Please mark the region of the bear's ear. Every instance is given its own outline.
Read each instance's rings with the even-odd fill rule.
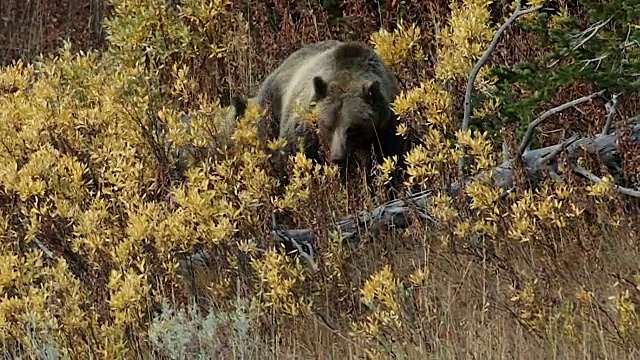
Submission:
[[[235,115],[236,119],[242,118],[243,117],[245,112],[248,105],[248,101],[246,97],[237,95],[239,96],[234,96],[231,101],[231,105],[234,107],[235,111]]]
[[[320,76],[316,76],[313,78],[314,94],[314,100],[316,101],[324,99],[327,95],[328,85]]]
[[[368,103],[372,105],[374,105],[380,101],[378,100],[382,98],[382,94],[380,88],[380,82],[376,80],[377,81],[373,81],[366,89],[366,92],[365,97]]]

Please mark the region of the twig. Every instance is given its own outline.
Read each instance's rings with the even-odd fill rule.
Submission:
[[[34,241],[38,247],[42,250],[45,255],[46,256],[50,259],[54,259],[54,255],[53,252],[48,249],[39,239],[35,238]]]
[[[573,171],[587,178],[592,182],[596,184],[603,181],[602,179],[583,167],[577,164],[572,166]],[[634,197],[640,198],[640,191],[625,187],[617,186],[619,185],[611,184],[612,188],[622,194]]]
[[[502,144],[503,158],[503,162],[506,162],[510,160],[510,155],[508,146],[505,140]]]
[[[631,32],[631,24],[629,24],[628,27],[627,35],[625,41],[619,46],[622,51],[622,54],[624,54],[626,59],[626,49],[629,47],[636,45],[637,45],[640,43],[636,40],[634,40],[630,42],[629,40]]]
[[[299,255],[302,256],[314,272],[320,271],[314,259],[315,258],[313,248],[314,247],[307,243],[303,244],[308,249],[307,251],[303,250],[303,245],[295,238],[288,236],[284,231],[278,230],[273,231],[281,240],[281,241],[286,242],[294,246],[298,252]]]
[[[306,241],[289,236],[286,231],[281,230],[279,225],[278,225],[275,212],[272,212],[271,216],[272,224],[272,235],[275,239],[280,241],[282,243],[288,243],[295,247],[299,255],[303,257],[303,258],[314,272],[317,272],[319,269],[315,261],[315,256],[313,246]],[[303,245],[307,249],[305,250],[303,249]]]
[[[533,8],[522,10],[521,6],[521,2],[518,2],[517,8],[507,21],[497,30],[489,46],[475,65],[471,71],[466,86],[464,106],[464,114],[463,118],[462,131],[466,132],[469,126],[471,111],[471,97],[474,84],[480,70],[488,60],[490,56],[495,49],[502,34],[518,17],[534,12],[542,8],[542,6],[537,6]]]
[[[604,92],[604,90],[580,98],[566,103],[551,109],[547,111],[535,120],[528,125],[527,131],[519,147],[519,152],[523,154],[530,142],[535,128],[543,122],[548,118],[553,115],[563,111],[569,108],[585,102],[590,101],[596,97],[602,95]]]
[[[609,56],[606,54],[604,55],[602,55],[596,58],[583,60],[579,61],[585,63],[585,65],[581,68],[581,72],[582,71],[588,67],[592,62],[598,62],[594,70],[598,70],[602,62],[602,60],[606,59]]]
[[[614,94],[611,99],[605,106],[607,114],[606,115],[606,122],[604,127],[601,133],[603,134],[607,134],[610,130],[612,123],[613,117],[617,111],[618,97],[621,94]]]

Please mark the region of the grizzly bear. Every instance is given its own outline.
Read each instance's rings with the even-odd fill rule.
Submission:
[[[400,91],[395,76],[385,65],[375,51],[362,43],[329,40],[308,45],[294,52],[273,72],[265,79],[258,91],[255,101],[272,115],[279,137],[288,140],[285,156],[295,151],[297,140],[301,139],[306,156],[320,162],[328,161],[336,164],[343,170],[347,164],[347,160],[352,158],[366,167],[370,168],[372,157],[380,160],[381,156],[399,155],[403,148],[401,139],[396,133],[396,120],[390,105]],[[303,117],[305,111],[312,111],[317,117],[317,129],[313,129]],[[327,156],[320,156],[321,146],[327,146]]]

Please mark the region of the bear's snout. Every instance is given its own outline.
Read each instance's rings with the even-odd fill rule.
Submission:
[[[348,150],[346,144],[347,140],[346,136],[346,132],[341,129],[336,129],[332,135],[331,140],[329,151],[329,160],[333,163],[340,164],[345,162],[348,154]]]

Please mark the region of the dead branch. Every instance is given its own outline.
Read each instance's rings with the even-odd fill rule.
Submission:
[[[427,190],[408,195],[406,199],[397,199],[386,203],[375,208],[371,211],[363,211],[356,217],[350,216],[338,222],[334,226],[335,230],[339,230],[343,237],[348,240],[354,238],[357,234],[358,228],[364,227],[371,231],[375,231],[382,226],[391,227],[405,228],[409,223],[408,215],[411,210],[416,210],[417,215],[423,219],[434,222],[436,221],[427,214],[425,210],[432,194],[431,190]],[[303,243],[312,243],[314,237],[310,229],[297,229],[295,230],[282,230],[272,231],[272,234],[277,241],[286,241],[288,237],[295,239]]]
[[[576,50],[577,49],[583,45],[596,35],[599,30],[606,25],[611,21],[613,17],[609,17],[606,21],[601,21],[593,25],[578,35],[578,38],[585,36],[582,40],[581,40],[574,46],[572,50]],[[590,34],[586,36],[585,35],[590,32]]]
[[[579,98],[556,107],[549,110],[544,113],[536,119],[529,124],[526,132],[519,147],[519,152],[523,155],[531,140],[533,133],[537,126],[538,126],[548,118],[567,109],[591,100],[603,94],[604,90]]]
[[[594,174],[590,171],[579,165],[572,165],[573,171],[585,177],[595,184],[602,182],[603,180],[599,177]],[[635,197],[640,197],[640,191],[612,184],[613,189],[624,195]]]
[[[576,134],[570,138],[566,140],[562,143],[560,147],[546,155],[541,157],[540,158],[536,163],[536,167],[540,168],[544,166],[550,162],[558,156],[560,152],[565,151],[566,147],[575,142],[579,138]]]
[[[489,46],[478,61],[477,61],[470,74],[466,85],[464,105],[464,113],[462,126],[462,130],[464,133],[468,129],[471,113],[471,97],[475,81],[480,70],[485,64],[495,49],[500,38],[504,32],[518,17],[537,11],[543,7],[541,6],[537,6],[533,8],[522,10],[522,5],[519,1],[516,9],[506,22],[497,30]]]
[[[614,116],[617,111],[618,98],[620,94],[614,94],[611,100],[607,103],[605,107],[606,109],[606,122],[604,127],[602,131],[602,134],[606,134],[609,132],[612,125],[612,121]]]
[[[466,132],[469,126],[472,108],[471,101],[472,92],[474,87],[475,81],[480,70],[485,64],[495,49],[501,36],[504,32],[518,17],[537,11],[543,7],[542,5],[523,10],[522,7],[522,2],[519,1],[515,11],[507,20],[496,32],[489,46],[473,67],[468,78],[465,91],[464,110],[462,126],[461,131]],[[460,174],[462,175],[463,169],[464,157],[461,157],[458,166]]]

